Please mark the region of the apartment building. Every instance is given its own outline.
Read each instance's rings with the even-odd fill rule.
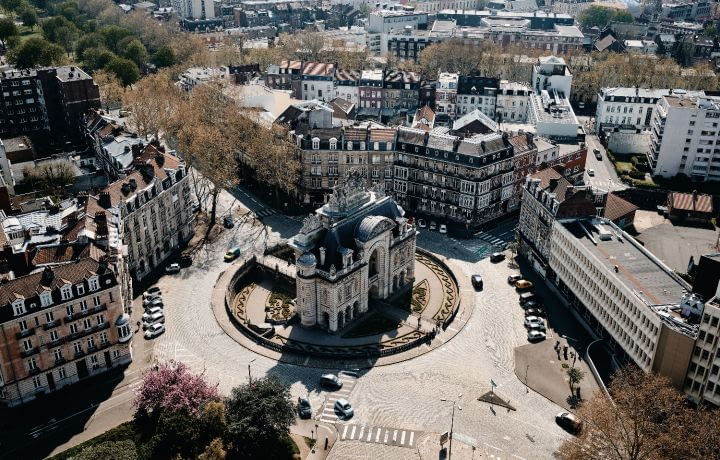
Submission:
[[[176,13],[181,20],[188,19],[193,19],[200,20],[211,19],[216,18],[214,2],[209,0],[171,0],[170,3]]]
[[[460,75],[458,79],[456,102],[456,109],[457,115],[464,115],[472,112],[477,109],[492,119],[494,119],[497,98],[499,93],[499,81],[495,78],[476,75]]]
[[[720,130],[718,126],[720,122],[720,97],[690,96],[683,94],[672,94],[662,97],[658,102],[651,119],[650,148],[647,155],[653,174],[669,178],[679,174],[684,174],[694,180],[702,181],[711,180],[720,180]]]
[[[538,94],[543,90],[549,91],[554,90],[566,98],[570,98],[573,77],[564,59],[553,55],[538,58],[538,62],[533,66],[531,80],[534,91]]]
[[[318,100],[328,102],[334,98],[334,85],[333,80],[335,72],[335,64],[312,62],[305,62],[302,71],[302,91],[300,99],[305,100]]]
[[[378,9],[370,13],[366,27],[367,33],[367,41],[368,47],[373,54],[378,55],[384,55],[387,51],[387,34],[393,30],[418,29],[427,30],[428,22],[428,16],[427,12],[401,9]]]
[[[514,123],[523,123],[527,121],[530,104],[530,99],[533,94],[532,90],[528,85],[524,83],[504,80],[500,81],[496,99],[495,120]]]
[[[398,131],[393,186],[393,194],[397,202],[411,213],[427,216],[473,228],[504,215],[516,206],[515,189],[515,147],[507,134],[492,133],[464,138],[434,131],[399,127]],[[534,148],[532,136],[521,134],[526,140],[526,146],[520,154],[532,157]]]
[[[699,404],[709,404],[720,408],[720,350],[718,342],[720,335],[720,302],[718,290],[704,303],[702,298],[696,295],[689,296],[685,303],[698,309],[696,304],[700,303],[702,311],[701,319],[698,320],[698,333],[687,370],[687,374],[684,384],[684,391],[692,400]]]
[[[383,103],[384,93],[383,85],[384,81],[384,71],[381,69],[376,69],[372,70],[362,70],[359,82],[359,108],[381,108]]]
[[[689,302],[689,285],[633,238],[607,219],[599,218],[558,220],[553,223],[549,265],[552,272],[552,281],[589,325],[609,346],[621,362],[632,362],[645,372],[654,372],[669,378],[675,387],[682,389],[685,383],[688,366],[698,332],[696,321],[702,310],[702,303]]]
[[[191,210],[193,199],[191,195],[190,180],[183,163],[177,157],[163,152],[153,145],[148,145],[141,154],[134,159],[134,170],[123,178],[102,189],[98,195],[88,197],[86,212],[88,219],[83,223],[85,231],[94,234],[109,222],[120,222],[121,233],[119,237],[127,247],[127,260],[130,273],[135,280],[141,280],[157,267],[177,249],[193,236],[193,214]]]
[[[559,14],[564,14],[576,18],[578,18],[586,9],[597,4],[592,0],[557,0],[552,3],[552,7],[551,12]]]
[[[336,98],[339,97],[348,101],[358,106],[359,104],[359,81],[361,76],[361,72],[352,70],[348,70],[336,69],[334,83],[334,93]]]
[[[634,88],[601,88],[597,98],[596,119],[596,130],[598,134],[602,132],[610,132],[618,128],[626,128],[631,127],[636,130],[643,131],[649,131],[653,112],[657,103],[661,98],[670,94],[671,90],[667,89],[649,89],[636,87]]]
[[[9,406],[19,405],[78,381],[127,364],[132,360],[130,344],[132,336],[132,325],[125,308],[122,284],[107,255],[100,249],[94,247],[92,251],[77,251],[88,256],[69,259],[57,265],[48,265],[30,274],[4,282],[0,287],[0,294],[3,305],[0,311],[0,327],[3,332],[0,338],[0,403]],[[56,247],[39,248],[35,257],[41,261],[58,259],[58,255],[70,252]]]
[[[388,71],[384,78],[384,92],[383,107],[398,110],[412,111],[418,107],[420,80],[420,75],[414,72],[406,71]]]
[[[441,72],[438,78],[435,95],[435,111],[439,114],[445,114],[452,119],[455,118],[459,75],[457,73]]]

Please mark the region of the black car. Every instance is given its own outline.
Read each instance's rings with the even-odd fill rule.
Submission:
[[[297,408],[299,417],[303,419],[309,419],[312,415],[312,409],[309,400],[306,398],[298,397],[298,403]]]
[[[473,286],[476,290],[482,290],[483,288],[483,280],[481,275],[477,274],[471,276],[471,282]]]
[[[497,253],[493,253],[490,257],[490,261],[493,263],[501,262],[501,261],[505,260],[505,254],[501,252],[495,252]]]
[[[533,308],[529,308],[525,310],[525,316],[529,316],[546,317],[546,314],[544,310],[540,308],[534,307]]]
[[[224,227],[229,229],[234,227],[234,222],[233,217],[228,215],[224,217],[223,222]]]
[[[541,309],[543,308],[543,304],[537,300],[531,300],[524,302],[523,303],[521,299],[521,305],[523,309]]]
[[[193,261],[191,256],[189,255],[182,255],[179,260],[179,265],[182,267],[187,267],[191,266]]]

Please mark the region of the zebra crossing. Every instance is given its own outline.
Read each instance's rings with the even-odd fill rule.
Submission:
[[[329,393],[328,394],[320,412],[319,420],[323,422],[334,423],[340,420],[335,412],[334,407],[335,402],[339,399],[345,399],[352,403],[349,398],[350,395],[357,382],[357,378],[353,376],[341,372],[337,375],[343,384],[342,388]]]
[[[340,434],[340,440],[344,441],[348,440],[352,440],[364,442],[390,445],[411,448],[415,445],[416,439],[420,437],[421,433],[416,431],[391,428],[366,426],[360,425],[344,425]]]
[[[272,215],[276,213],[273,209],[265,207],[266,208],[259,209],[261,210],[254,211],[255,216],[258,217],[266,217]]]

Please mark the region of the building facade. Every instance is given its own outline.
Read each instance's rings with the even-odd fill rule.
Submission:
[[[598,134],[602,132],[610,132],[618,128],[626,128],[631,126],[636,130],[649,131],[653,112],[657,103],[662,97],[670,94],[670,90],[637,88],[602,88],[598,94],[596,114],[596,129]]]
[[[657,104],[651,119],[650,149],[647,155],[653,175],[669,178],[681,173],[695,180],[701,181],[712,180],[720,180],[720,148],[718,148],[720,129],[720,97],[689,96],[672,94],[661,98]]]
[[[456,111],[458,115],[464,115],[478,109],[484,114],[494,120],[497,97],[499,93],[499,82],[496,78],[471,75],[468,76],[460,75],[458,79],[458,83],[456,101]]]
[[[456,113],[456,107],[459,75],[456,73],[443,72],[439,74],[436,88],[435,97],[435,111],[440,114],[444,114],[453,119]]]
[[[98,260],[90,256],[52,267],[48,266],[34,273],[5,282],[0,288],[3,303],[0,327],[4,331],[0,340],[0,398],[5,405],[12,406],[19,405],[78,381],[127,364],[132,360],[130,344],[132,336],[132,325],[126,312],[120,281],[108,261],[104,255]]]
[[[336,187],[328,203],[306,218],[299,233],[291,239],[290,244],[295,250],[297,271],[296,278],[297,300],[296,307],[303,327],[320,327],[332,333],[342,329],[366,312],[372,299],[385,299],[399,290],[411,288],[414,280],[414,263],[416,228],[404,218],[404,211],[389,197],[385,196],[382,187],[366,191],[364,179],[352,175],[345,183]]]

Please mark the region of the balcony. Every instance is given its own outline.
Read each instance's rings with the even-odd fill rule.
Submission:
[[[19,339],[23,338],[28,337],[35,334],[35,330],[34,328],[30,328],[23,331],[21,331],[16,334],[16,338]]]
[[[76,359],[82,357],[86,355],[85,351],[81,350],[77,350],[79,351],[75,351],[74,356]]]
[[[35,375],[39,374],[41,372],[40,368],[36,367],[29,369],[28,373],[32,376]]]
[[[67,362],[67,361],[64,357],[60,357],[62,358],[55,359],[54,364],[55,362],[55,366],[61,365]]]
[[[28,350],[24,350],[20,353],[23,358],[25,358],[33,355],[38,353],[39,352],[39,348],[38,347],[34,347]]]
[[[62,323],[58,320],[54,320],[52,321],[47,323],[43,325],[43,329],[47,331],[48,330],[52,329],[60,325]]]
[[[64,338],[59,338],[59,339],[47,342],[46,345],[47,349],[55,348],[56,347],[60,345],[64,342]]]

